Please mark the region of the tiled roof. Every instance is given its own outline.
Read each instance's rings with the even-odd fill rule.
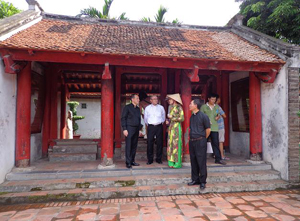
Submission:
[[[66,52],[79,52],[109,54],[124,55],[151,56],[202,59],[245,61],[252,61],[278,63],[284,62],[280,58],[252,44],[233,33],[229,29],[211,30],[192,28],[182,28],[178,27],[149,25],[125,23],[115,23],[103,22],[93,23],[54,19],[44,19],[36,24],[16,34],[0,43],[0,47],[42,50],[48,50]]]

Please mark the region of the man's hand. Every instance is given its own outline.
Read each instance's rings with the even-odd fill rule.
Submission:
[[[126,130],[124,130],[123,133],[126,138],[128,135],[128,131]]]
[[[221,115],[219,113],[215,118],[216,122],[217,121],[221,118]]]
[[[140,130],[139,132],[139,137],[145,136],[144,135]]]
[[[170,120],[172,117],[172,115],[168,114],[167,116]]]

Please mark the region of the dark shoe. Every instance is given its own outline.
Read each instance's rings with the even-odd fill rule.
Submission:
[[[139,166],[141,165],[135,162],[131,162],[133,163],[130,165],[135,166]]]
[[[133,167],[129,164],[126,164],[126,167],[129,169]]]
[[[200,190],[204,190],[206,187],[205,183],[201,183],[200,186]]]
[[[197,185],[201,184],[200,183],[199,181],[192,181],[188,183],[188,186]]]
[[[155,161],[159,164],[163,164],[163,162],[161,161]]]
[[[227,163],[222,160],[218,161],[216,161],[215,164],[216,164],[227,165],[225,164]]]
[[[152,163],[154,162],[149,162],[148,160],[147,165],[153,164]]]

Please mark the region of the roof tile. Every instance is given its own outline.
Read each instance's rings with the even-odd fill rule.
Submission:
[[[79,52],[109,54],[117,54],[145,56],[175,57],[199,59],[227,60],[242,61],[252,61],[279,63],[283,62],[280,58],[252,44],[229,31],[216,31],[176,28],[160,27],[155,26],[122,24],[94,23],[79,23],[71,21],[44,19],[42,21],[12,36],[4,41],[0,42],[0,46],[4,47],[25,49],[48,50],[67,52]]]

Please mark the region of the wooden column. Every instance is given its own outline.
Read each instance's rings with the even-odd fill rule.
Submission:
[[[168,108],[168,106],[166,102],[165,101],[166,95],[167,97],[168,82],[168,78],[167,69],[164,69],[160,71],[161,79],[161,104],[164,108],[167,114]],[[167,146],[166,134],[166,124],[163,124],[163,145],[166,146]]]
[[[57,139],[58,137],[58,132],[57,115],[58,117],[57,110],[57,98],[58,90],[57,81],[58,71],[55,69],[51,69],[53,70],[51,73],[51,97],[50,116],[50,139]]]
[[[222,80],[222,76],[221,71],[220,73],[216,75],[217,80],[216,84],[217,82],[216,89],[217,87],[216,91],[217,89],[216,93],[220,96],[222,102],[223,97],[222,92],[222,85],[223,87]]]
[[[67,85],[63,83],[62,82],[61,89],[61,114],[60,135],[60,139],[65,139],[66,137],[66,120],[67,116],[66,114],[67,106],[66,101],[67,103]]]
[[[175,73],[175,93],[180,93],[180,76],[181,70],[176,70]]]
[[[222,94],[221,101],[222,107],[226,115],[226,118],[224,119],[225,129],[225,138],[224,147],[228,149],[229,147],[230,132],[230,128],[229,121],[230,123],[229,102],[229,74],[224,74],[223,72],[222,77]]]
[[[48,148],[50,136],[50,115],[51,97],[51,81],[52,83],[51,76],[51,70],[49,67],[45,73],[46,83],[45,103],[44,108],[43,126],[42,135],[42,156],[45,157],[47,156],[48,152]]]
[[[182,132],[183,136],[183,161],[188,162],[190,161],[189,150],[189,123],[191,115],[191,111],[189,109],[189,105],[191,101],[191,82],[189,78],[183,70],[181,73],[181,96],[183,103],[184,119]]]
[[[113,144],[114,128],[114,100],[113,81],[110,72],[108,68],[105,68],[104,72],[102,76],[101,87],[101,152],[102,166],[109,166],[113,164],[113,148],[114,142]]]
[[[24,69],[18,74],[17,83],[17,103],[16,118],[17,122],[16,123],[16,150],[15,161],[17,167],[28,167],[30,164],[30,149],[31,127],[31,62],[28,62]]]
[[[116,88],[115,87],[116,92],[115,99],[115,148],[121,148],[121,77],[122,71],[120,68],[116,68],[115,82]]]
[[[260,79],[256,77],[254,72],[250,72],[249,75],[250,79],[249,92],[249,111],[250,141],[250,145],[251,159],[256,160],[261,160],[262,146],[262,125],[261,104],[261,96]]]

